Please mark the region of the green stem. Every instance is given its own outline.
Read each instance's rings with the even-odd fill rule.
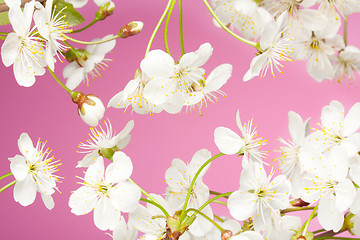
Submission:
[[[104,43],[110,41],[111,41],[120,37],[119,35],[116,35],[110,38],[94,42],[90,42],[78,40],[70,37],[66,35],[65,38],[73,42],[75,42],[81,44],[88,45],[92,45]]]
[[[346,47],[347,45],[347,18],[345,18],[344,21],[344,41]]]
[[[47,65],[47,68],[50,73],[60,86],[72,96],[74,92],[64,85],[55,74]]]
[[[308,210],[312,210],[315,208],[313,207],[292,207],[290,208],[289,208],[282,210],[281,211],[282,214],[292,212],[299,211]]]
[[[219,195],[224,194],[219,192],[218,192],[210,190],[211,191],[209,191],[211,195]],[[228,196],[224,196],[224,198],[228,198]]]
[[[7,37],[1,36],[0,35],[0,40],[5,40],[6,38]]]
[[[169,0],[165,9],[162,15],[153,32],[151,36],[145,52],[145,57],[148,52],[149,52],[154,39],[157,32],[167,13],[169,9],[172,2],[172,0]]]
[[[13,185],[17,182],[15,179],[14,181],[8,184],[2,188],[0,189],[0,193],[4,191],[6,189]]]
[[[226,155],[222,153],[220,153],[212,157],[208,160],[199,168],[194,177],[189,187],[188,191],[184,204],[182,212],[180,216],[180,223],[185,217],[185,211],[187,208],[188,203],[190,198],[191,193],[194,186],[196,180],[202,170],[215,159],[224,155]]]
[[[1,35],[8,35],[10,33],[6,32],[0,32]]]
[[[213,200],[213,203],[217,203],[223,205],[227,207],[227,203],[220,201],[215,200],[214,202]]]
[[[325,229],[321,229],[319,230],[313,231],[313,234],[315,234],[326,231]]]
[[[132,180],[133,179],[128,178],[129,182],[130,182],[137,186],[144,195],[153,202],[159,205],[160,206],[161,206],[153,197],[144,190]],[[169,216],[169,215],[165,209],[162,210],[166,211],[163,213],[167,216]]]
[[[302,227],[301,229],[302,231],[302,236],[305,236],[308,230],[311,220],[317,215],[316,212],[318,208],[318,204],[316,207],[315,206],[309,217]]]
[[[210,199],[203,204],[203,205],[198,208],[198,211],[201,211],[203,209],[212,202],[213,202],[218,199],[224,196],[228,196],[232,194],[234,192],[226,192],[228,193],[221,194],[215,197]],[[196,215],[195,212],[194,215]]]
[[[213,224],[216,228],[218,228],[220,232],[223,232],[224,230],[222,227],[209,217],[205,214],[196,209],[191,208],[186,211],[187,212],[193,211],[195,213],[191,216],[193,216],[197,214],[201,215],[203,217]]]
[[[182,9],[182,0],[178,0],[179,10],[179,31],[180,43],[182,55],[186,54],[185,53],[183,37],[183,18],[182,14],[183,16]]]
[[[204,3],[214,18],[219,24],[222,28],[232,36],[244,43],[249,45],[259,50],[260,52],[259,45],[259,44],[255,42],[250,41],[241,37],[233,32],[221,22],[221,21],[217,16],[211,7],[209,3],[205,0],[203,0]]]
[[[5,174],[1,176],[0,175],[0,180],[1,180],[9,176],[13,175],[11,171],[10,173]]]
[[[166,217],[169,217],[169,215],[167,211],[159,204],[151,200],[143,198],[140,198],[141,201],[149,203],[157,207],[163,212]]]
[[[214,219],[215,217],[218,221],[223,222],[225,221],[220,217],[214,214]]]
[[[95,18],[95,19],[91,21],[88,25],[80,29],[72,31],[71,33],[76,33],[81,32],[87,29],[93,25],[98,21],[99,21],[99,20]]]
[[[168,31],[168,27],[171,15],[176,2],[176,0],[172,0],[168,13],[167,18],[165,22],[164,33],[164,42],[165,48],[167,53],[171,56],[170,50],[169,49],[167,35]]]

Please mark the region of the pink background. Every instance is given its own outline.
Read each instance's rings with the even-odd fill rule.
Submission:
[[[104,121],[108,117],[118,133],[130,119],[135,121],[131,142],[123,151],[132,159],[134,166],[132,179],[150,193],[164,194],[165,190],[164,175],[173,158],[189,160],[198,149],[207,148],[214,154],[219,152],[213,140],[213,132],[216,127],[223,126],[238,131],[235,121],[235,115],[238,108],[243,122],[254,117],[254,122],[258,127],[258,135],[267,139],[270,143],[263,149],[271,152],[266,161],[270,162],[280,154],[272,151],[278,147],[277,137],[289,138],[287,126],[287,113],[291,110],[298,112],[303,118],[311,117],[312,126],[316,127],[322,108],[332,100],[340,100],[347,110],[355,103],[359,101],[359,84],[339,84],[335,82],[316,83],[307,73],[305,63],[301,62],[285,63],[284,74],[277,73],[275,79],[269,74],[263,79],[257,78],[245,83],[241,80],[248,68],[256,50],[238,41],[222,30],[215,27],[211,16],[201,0],[184,1],[184,35],[186,52],[195,51],[202,43],[209,42],[214,48],[213,55],[204,67],[208,74],[217,66],[223,63],[233,64],[233,75],[222,89],[229,96],[220,98],[219,102],[202,109],[203,116],[199,116],[198,112],[186,113],[185,109],[179,114],[171,115],[164,112],[153,116],[133,114],[128,110],[125,114],[122,110],[110,108],[106,110]],[[88,139],[89,127],[78,117],[76,107],[63,89],[59,87],[49,74],[37,78],[35,85],[30,88],[19,87],[14,77],[12,67],[6,68],[1,64],[2,85],[0,89],[0,102],[2,103],[0,167],[0,176],[10,171],[8,158],[20,154],[17,144],[17,140],[22,132],[27,132],[35,143],[38,137],[48,141],[47,146],[51,148],[56,159],[61,159],[63,163],[58,174],[65,178],[62,184],[57,184],[62,194],[54,193],[55,207],[52,211],[46,209],[39,194],[34,204],[24,208],[13,200],[13,187],[0,194],[1,229],[0,239],[50,239],[54,240],[73,239],[111,239],[100,230],[96,228],[93,222],[93,213],[82,216],[76,216],[69,211],[68,202],[70,191],[78,189],[76,176],[83,176],[82,169],[75,169],[76,164],[85,155],[77,153],[79,143]],[[107,57],[113,59],[108,69],[102,72],[103,77],[91,82],[89,87],[81,85],[78,89],[84,92],[98,95],[106,105],[112,96],[122,90],[134,74],[144,55],[148,40],[166,4],[166,0],[136,1],[116,1],[116,12],[104,22],[98,22],[91,30],[72,36],[82,40],[89,40],[112,33],[117,33],[122,26],[133,20],[144,21],[144,27],[142,33],[131,38],[118,40],[115,49]],[[241,160],[235,157],[223,157],[214,162],[205,176],[204,180],[211,190],[223,192],[233,191],[238,188],[241,169]],[[177,24],[177,10],[174,10],[169,32],[169,40],[171,52],[176,59],[180,56]],[[348,42],[360,47],[358,25],[360,21],[360,14],[350,15]],[[94,2],[90,0],[88,5],[80,10],[87,22],[91,22],[96,10]],[[154,41],[152,49],[163,48],[162,29]],[[63,65],[57,63],[55,72],[61,78]],[[1,187],[13,180],[13,176],[0,181]],[[219,206],[220,214],[229,214],[225,207]],[[1,27],[1,31],[12,31],[8,26]]]

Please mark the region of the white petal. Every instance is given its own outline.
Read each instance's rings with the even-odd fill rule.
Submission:
[[[85,156],[81,161],[79,161],[76,167],[78,168],[81,167],[89,167],[93,164],[94,164],[98,157],[99,157],[99,153],[96,151],[94,151],[86,155]]]
[[[151,78],[169,78],[173,76],[174,72],[174,68],[175,64],[174,61],[170,55],[166,53],[161,50],[153,50],[146,54],[146,58],[142,60],[140,66],[142,71]]]
[[[18,146],[20,151],[24,157],[28,160],[32,156],[35,151],[35,149],[34,147],[31,139],[27,133],[22,133],[19,138],[18,141]]]
[[[70,69],[70,65],[73,69],[66,70],[67,71],[73,70],[68,78],[66,82],[66,86],[71,90],[73,90],[77,87],[79,86],[79,85],[85,77],[86,76],[84,68],[80,67],[76,68],[75,66],[71,66],[70,64],[68,65]],[[65,75],[65,69],[63,74]]]
[[[167,100],[169,101],[161,105],[161,108],[165,111],[172,114],[175,114],[180,112],[184,104],[184,95],[181,93],[177,91],[172,94],[172,96]]]
[[[102,197],[98,202],[94,210],[94,222],[95,224],[99,229],[104,231],[109,229],[112,230],[115,228],[116,221],[120,218],[120,212],[116,210],[112,203],[110,199],[106,197]]]
[[[210,92],[218,90],[224,85],[231,76],[232,72],[232,65],[228,64],[223,64],[221,65],[220,65],[213,70],[207,78],[205,82],[205,89],[203,89],[207,92]]]
[[[198,170],[205,162],[211,158],[211,152],[206,149],[202,149],[198,151],[197,151],[192,158],[192,159],[189,165],[188,166],[188,171],[189,179],[191,179],[191,181]],[[210,166],[210,164],[208,164],[201,172],[199,175],[200,178],[204,176],[205,172],[206,173]]]
[[[8,67],[11,65],[16,61],[19,49],[21,45],[21,40],[19,36],[15,33],[9,33],[4,42],[1,48],[1,54],[2,60],[5,66]]]
[[[91,183],[97,184],[98,183],[103,179],[104,173],[104,162],[102,157],[100,155],[95,162],[95,163],[90,166],[87,170],[85,174],[85,178],[84,178],[86,182]]]
[[[353,105],[344,119],[343,128],[344,126],[343,132],[344,136],[348,136],[352,134],[357,131],[360,127],[360,103],[357,103]]]
[[[111,183],[118,183],[118,182],[127,180],[131,175],[133,170],[133,165],[130,158],[124,153],[119,151],[118,151],[114,153],[113,158],[113,163],[109,164],[106,170],[105,175],[106,182]]]
[[[356,190],[352,182],[348,179],[344,179],[343,181],[338,184],[337,185],[335,189],[334,188],[336,195],[335,197],[336,201],[336,207],[342,212],[348,209],[353,202],[354,198],[355,200]]]
[[[132,183],[125,181],[127,182],[121,182],[115,187],[110,189],[109,194],[110,197],[113,204],[116,208],[116,209],[121,211],[122,212],[131,212],[135,210],[138,206],[141,193],[138,187]]]
[[[291,110],[288,114],[289,120],[289,124],[288,126],[290,135],[294,143],[299,144],[302,142],[305,136],[304,134],[305,134],[304,124],[302,119],[300,115],[292,111]]]
[[[8,159],[11,161],[10,168],[12,173],[17,181],[22,181],[26,178],[28,174],[30,169],[29,168],[24,157],[19,155],[15,155],[17,156]]]
[[[201,45],[197,51],[184,54],[181,58],[178,64],[184,67],[192,67],[197,68],[195,67],[200,67],[206,63],[211,56],[213,51],[213,50],[212,46],[208,43],[205,43]]]
[[[154,79],[147,83],[143,91],[143,96],[147,99],[152,103],[156,105],[159,105],[167,103],[169,99],[172,95],[171,91],[172,92],[175,90],[176,84],[172,79],[166,79],[156,78],[158,79]]]
[[[35,201],[37,190],[36,184],[33,179],[31,175],[29,175],[22,181],[20,181],[16,182],[14,189],[14,197],[15,201],[20,203],[23,206],[27,206],[31,204]]]
[[[230,211],[231,216],[240,221],[247,219],[247,218],[251,217],[255,210],[256,203],[256,199],[254,194],[251,194],[247,192],[243,192],[239,190],[234,192],[229,196],[228,203],[228,207]]]
[[[236,153],[240,151],[240,150],[244,145],[244,143],[240,136],[236,133],[229,129],[224,127],[219,127],[215,129],[214,134],[214,139],[215,143],[221,152],[225,154],[231,155]]]
[[[321,198],[319,202],[318,215],[319,222],[324,229],[327,230],[333,230],[334,232],[338,232],[341,228],[343,224],[344,218],[343,213],[338,210],[335,205],[335,197],[331,194],[327,194]]]
[[[55,204],[53,198],[51,197],[52,196],[47,194],[41,193],[41,195],[43,202],[47,209],[48,208],[50,210],[52,210],[54,208]]]
[[[78,189],[72,193],[69,199],[69,203],[68,204],[71,209],[71,212],[75,214],[76,215],[82,215],[86,214],[90,212],[94,209],[96,205],[98,200],[98,196],[95,189],[85,186],[83,186]]]

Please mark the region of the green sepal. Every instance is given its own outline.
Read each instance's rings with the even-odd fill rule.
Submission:
[[[100,155],[108,159],[113,161],[113,156],[115,152],[121,150],[116,146],[115,146],[111,148],[101,148],[99,151],[99,155]]]
[[[60,16],[64,15],[67,16],[63,18],[67,23],[69,27],[77,26],[78,25],[84,22],[84,19],[82,15],[75,9],[71,3],[66,2],[62,0],[55,0],[53,4],[54,11],[54,15],[61,11]]]
[[[181,224],[181,230],[183,230],[190,226],[195,220],[196,218],[196,216],[191,216],[193,217],[186,217],[185,219]]]
[[[179,232],[180,228],[180,222],[178,218],[172,216],[168,216],[170,217],[167,217],[167,225],[171,230],[171,232]]]

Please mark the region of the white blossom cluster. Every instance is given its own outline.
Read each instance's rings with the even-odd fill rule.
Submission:
[[[121,108],[126,108],[131,105],[132,110],[140,114],[147,114],[158,113],[163,110],[169,113],[179,113],[184,106],[193,109],[200,108],[208,102],[216,102],[218,98],[215,93],[225,94],[219,89],[225,84],[232,74],[232,66],[229,64],[223,64],[215,68],[205,80],[205,71],[202,67],[212,55],[213,49],[209,43],[203,43],[197,51],[184,54],[177,63],[168,53],[161,50],[153,50],[146,54],[146,56],[141,62],[140,66],[141,70],[137,72],[134,79],[128,82],[125,88],[111,99],[108,104],[108,107]]]
[[[223,23],[240,32],[245,39],[259,41],[260,45],[259,54],[252,60],[249,71],[244,76],[244,82],[256,76],[264,77],[269,67],[274,76],[273,68],[280,72],[283,65],[279,62],[293,59],[307,61],[307,70],[310,76],[319,82],[334,79],[340,82],[344,79],[355,81],[354,71],[360,73],[360,51],[357,46],[347,45],[347,40],[338,34],[341,26],[341,20],[346,21],[349,15],[356,12],[360,12],[360,2],[356,0],[281,0],[275,1],[269,0],[213,0],[214,11]]]

